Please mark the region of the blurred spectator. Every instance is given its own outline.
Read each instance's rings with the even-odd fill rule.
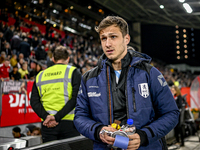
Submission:
[[[17,61],[17,55],[15,54],[11,56],[13,57],[10,59],[10,63],[12,67],[16,66],[18,62]]]
[[[36,58],[38,61],[42,60],[46,60],[47,54],[45,50],[43,49],[41,45],[39,45],[35,53]]]
[[[83,74],[91,69],[92,69],[92,65],[90,63],[86,63],[85,67],[83,67],[81,71],[82,73]]]
[[[30,70],[28,71],[31,71],[35,69],[36,69],[36,62],[31,62],[30,65]]]
[[[14,35],[11,40],[11,49],[13,50],[13,54],[15,54],[19,55],[19,49],[18,49],[20,44],[22,41],[22,40],[19,36],[17,32],[15,32]]]
[[[0,25],[0,32],[3,32],[3,22],[1,20]],[[0,17],[1,19],[1,15]]]
[[[2,81],[5,80],[9,80],[10,78],[9,77],[10,63],[9,59],[6,58],[3,64],[0,64],[0,77]]]
[[[35,51],[33,50],[32,49],[29,57],[29,58],[34,59],[36,59],[35,55]]]
[[[4,39],[3,34],[4,33],[0,32],[0,52],[3,50],[5,42],[6,42],[5,37]]]
[[[35,79],[37,74],[41,71],[42,71],[42,66],[39,64],[37,64],[35,69],[33,69],[30,73],[30,79],[33,80]]]
[[[4,23],[6,24],[3,24],[2,28],[2,32],[5,33],[7,31],[8,27],[8,23]],[[9,42],[9,41],[8,40],[8,42]]]
[[[2,52],[3,50],[6,54],[7,58],[9,58],[9,60],[12,54],[11,50],[10,45],[7,41],[4,46],[4,50],[3,48]]]
[[[34,136],[41,135],[41,129],[39,127],[35,127],[32,132],[31,135],[32,136]]]
[[[34,49],[39,45],[39,41],[37,36],[34,36],[33,40],[32,41],[32,45]]]
[[[11,42],[12,36],[13,38],[13,33],[15,29],[16,28],[12,25],[9,27],[8,27],[4,34],[4,38],[5,38],[7,42]]]
[[[181,92],[179,88],[177,86],[173,85],[171,88],[171,91],[174,97],[178,108],[179,108],[180,112],[181,112],[179,117],[179,122],[174,129],[175,133],[176,140],[178,143],[178,145],[180,141],[179,138],[179,133],[181,136],[181,144],[179,145],[184,146],[184,128],[185,126],[183,125],[184,121],[185,120],[181,118],[184,118],[184,113],[182,113],[181,111],[185,111],[181,109],[183,108],[183,106],[184,100],[181,94]]]
[[[22,68],[23,63],[25,62],[23,58],[21,58],[17,64],[18,68],[18,69]]]
[[[13,137],[16,138],[25,137],[25,135],[21,133],[21,129],[18,127],[14,127],[12,130]]]
[[[18,66],[16,66],[18,65],[14,66],[12,72],[9,73],[10,79],[12,80],[19,81],[21,79],[21,75],[18,71]]]
[[[0,64],[1,64],[5,61],[6,57],[6,54],[3,50],[1,53],[0,60]]]
[[[20,59],[24,59],[24,56],[21,52],[18,57],[18,62]]]
[[[54,65],[54,62],[52,60],[52,52],[51,51],[47,51],[48,56],[47,57],[47,68]]]
[[[26,38],[23,39],[25,40],[21,42],[19,46],[19,53],[22,53],[24,55],[24,59],[27,60],[29,58],[30,52],[30,44],[28,43],[28,39]]]
[[[22,69],[21,67],[18,72],[21,74],[21,79],[29,79],[29,75],[27,63],[23,63],[22,65]]]
[[[34,128],[36,128],[36,126],[34,125],[30,125],[26,126],[26,132],[27,136],[31,136],[32,133]]]

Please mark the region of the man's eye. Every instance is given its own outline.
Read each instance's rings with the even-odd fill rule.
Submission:
[[[116,36],[111,36],[112,39],[116,38]]]
[[[107,40],[106,39],[105,37],[100,39],[103,41]]]

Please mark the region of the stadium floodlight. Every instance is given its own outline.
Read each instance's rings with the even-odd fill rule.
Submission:
[[[65,25],[64,30],[66,30],[73,33],[79,33],[77,31],[67,26],[66,27]]]
[[[59,11],[58,11],[54,9],[53,12],[53,13],[58,14],[59,14]]]
[[[186,10],[188,14],[189,13],[192,13],[193,10],[192,9],[188,3],[184,3],[183,6]]]
[[[179,2],[183,3],[184,2],[186,1],[184,0],[179,0]]]
[[[160,8],[163,9],[164,9],[164,5],[160,5]]]
[[[75,22],[77,21],[77,18],[73,17],[70,19]]]
[[[35,0],[30,1],[34,4],[38,4],[38,2],[39,1]]]

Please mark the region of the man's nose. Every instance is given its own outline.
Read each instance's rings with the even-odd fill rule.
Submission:
[[[109,38],[106,40],[106,47],[110,47],[111,46],[111,42]]]

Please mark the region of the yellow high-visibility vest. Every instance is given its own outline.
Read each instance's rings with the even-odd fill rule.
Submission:
[[[50,115],[54,115],[63,108],[68,101],[72,98],[72,86],[71,82],[72,74],[75,68],[75,67],[68,65],[60,64],[56,64],[40,72],[36,77],[36,85],[39,92],[41,102],[44,108]],[[63,117],[62,120],[73,120],[74,118],[74,108],[70,113]]]

